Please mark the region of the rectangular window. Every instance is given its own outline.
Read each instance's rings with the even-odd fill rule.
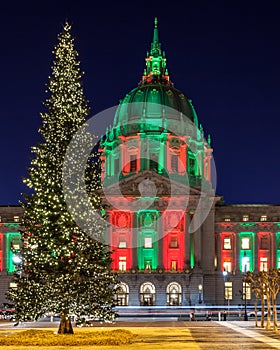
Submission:
[[[126,265],[127,267],[126,263],[127,265],[126,261],[126,257],[119,257],[119,270],[122,271],[126,271]]]
[[[225,271],[229,272],[230,274],[232,271],[232,265],[231,261],[224,261],[223,266]]]
[[[245,272],[250,271],[250,261],[249,257],[245,257],[247,256],[243,257],[242,258],[242,272],[247,273]]]
[[[144,240],[144,248],[152,248],[152,237],[145,237]]]
[[[232,300],[232,294],[233,296],[232,289],[232,282],[225,282],[224,289],[225,294],[224,297],[227,300]]]
[[[136,172],[137,166],[137,159],[136,155],[131,155],[130,158],[130,172]]]
[[[261,237],[260,240],[260,249],[264,250],[268,250],[269,249],[268,245],[269,247],[268,241],[269,243],[268,238],[267,236],[263,236],[265,237]]]
[[[249,284],[244,282],[243,283],[243,299],[245,299],[245,294],[246,296],[246,300],[251,300],[251,288]]]
[[[18,216],[14,216],[14,222],[19,222],[20,221],[20,217]]]
[[[241,243],[241,247],[243,250],[250,249],[250,241],[249,237],[243,237]]]
[[[176,155],[172,154],[171,157],[171,170],[175,172],[178,172],[178,155]]]
[[[232,249],[231,244],[231,239],[230,237],[226,237],[225,239],[224,237],[223,249],[227,250],[231,250]]]
[[[126,248],[127,246],[125,237],[122,237],[121,235],[119,242],[119,246],[117,247],[122,248]]]
[[[18,239],[13,239],[11,242],[11,248],[15,251],[21,250],[20,249],[20,243]]]
[[[262,257],[264,258],[260,258],[260,271],[268,271],[268,261],[267,257]]]
[[[245,221],[249,221],[249,215],[243,215],[243,219],[241,220]]]
[[[260,219],[260,221],[267,221],[267,215],[262,215]]]
[[[178,241],[177,237],[171,237],[169,245],[169,248],[178,248]]]
[[[175,260],[171,261],[171,271],[176,271],[177,269],[177,261],[173,261]]]

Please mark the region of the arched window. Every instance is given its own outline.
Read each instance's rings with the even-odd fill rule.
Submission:
[[[140,305],[143,306],[154,306],[155,304],[155,294],[156,296],[155,288],[154,284],[153,284],[150,282],[146,282],[142,284],[140,288]]]
[[[178,306],[182,305],[182,289],[181,285],[176,282],[172,282],[167,285],[166,293],[167,299],[167,305],[172,306]]]
[[[122,282],[115,286],[116,293],[115,295],[116,305],[119,306],[126,306],[128,305],[129,295],[129,286],[126,284]]]

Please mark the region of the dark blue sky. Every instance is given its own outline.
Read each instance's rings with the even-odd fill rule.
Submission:
[[[66,18],[71,22],[82,69],[85,73],[84,80],[85,95],[90,102],[92,115],[104,109],[116,105],[123,96],[138,84],[145,65],[145,56],[152,39],[153,19],[156,15],[159,19],[159,33],[162,47],[166,52],[168,69],[174,85],[192,100],[205,131],[211,133],[218,178],[217,193],[224,196],[226,203],[280,203],[280,190],[279,181],[280,165],[278,152],[280,120],[280,27],[279,14],[280,6],[277,1],[196,1],[140,2],[61,1],[57,4],[51,1],[31,3],[27,1],[2,5],[0,18],[1,48],[1,102],[0,107],[1,129],[0,144],[1,160],[0,183],[0,204],[16,204],[26,190],[21,180],[30,164],[30,147],[39,141],[38,131],[41,121],[39,113],[44,110],[42,103],[46,98],[45,87],[51,71],[53,46]]]

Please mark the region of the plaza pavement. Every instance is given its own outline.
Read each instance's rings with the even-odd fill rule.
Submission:
[[[190,329],[193,338],[201,349],[214,350],[237,350],[241,349],[248,350],[254,349],[258,350],[273,349],[280,349],[280,335],[255,327],[255,321],[250,321],[246,322],[242,321],[212,321],[210,322],[198,322],[194,325],[190,322],[186,322],[186,326]]]
[[[95,323],[92,327],[115,327],[119,328],[128,327],[133,327],[137,328],[142,327],[152,327],[163,328],[164,333],[164,327],[173,328],[171,327],[185,328],[190,330],[192,338],[200,349],[205,350],[252,350],[257,350],[280,349],[280,334],[277,334],[272,331],[269,332],[263,329],[255,327],[255,321],[196,321],[192,322],[188,321],[181,321],[173,320],[165,321],[152,319],[148,320],[120,321],[113,324],[105,324]],[[37,328],[54,328],[58,327],[59,322],[30,322],[21,324],[15,327],[13,322],[0,322],[0,330],[8,329]],[[176,345],[175,345],[172,350],[176,350]],[[188,349],[188,345],[186,343],[186,350]]]

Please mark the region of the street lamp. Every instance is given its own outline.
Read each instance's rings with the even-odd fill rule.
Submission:
[[[226,269],[224,268],[223,272],[224,282],[224,297],[225,301],[227,298],[228,308],[228,316],[229,314],[230,309],[229,304],[230,300],[229,296],[229,292],[227,288],[227,294],[226,291],[226,280],[228,273]]]
[[[199,304],[203,303],[202,302],[202,291],[203,287],[202,284],[200,284],[198,285],[199,295]]]

